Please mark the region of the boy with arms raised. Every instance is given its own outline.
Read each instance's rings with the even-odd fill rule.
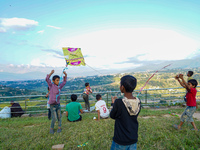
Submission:
[[[73,94],[71,95],[71,99],[72,103],[71,101],[70,103],[66,105],[66,117],[68,117],[68,121],[73,122],[80,121],[82,120],[82,116],[80,115],[79,114],[79,110],[82,114],[83,112],[82,107],[80,103],[76,102],[77,98],[77,95]]]
[[[96,101],[95,108],[97,111],[98,115],[98,119],[97,119],[99,122],[100,118],[101,118],[105,119],[109,117],[109,111],[106,105],[106,103],[103,99],[102,101],[102,98],[100,94],[97,94],[96,97],[97,103]]]
[[[112,97],[112,104],[111,104],[113,107],[110,113],[110,117],[115,120],[115,125],[113,141],[111,146],[111,150],[115,150],[126,149],[136,150],[137,148],[138,134],[138,123],[137,118],[141,108],[140,106],[141,104],[140,100],[136,97],[133,97],[132,93],[135,88],[137,84],[137,79],[134,77],[130,75],[126,75],[121,78],[120,87],[121,94],[122,93],[124,93],[124,98],[122,99],[116,99]]]
[[[179,82],[182,87],[186,88],[187,92],[186,96],[187,102],[186,101],[187,106],[180,119],[180,124],[178,125],[173,125],[175,128],[179,130],[185,121],[190,121],[194,128],[194,130],[198,131],[198,129],[197,129],[193,119],[192,117],[194,113],[196,110],[196,94],[197,92],[196,87],[198,84],[198,82],[194,79],[190,79],[187,84],[183,77],[183,74],[178,74],[180,75],[175,76],[175,79]]]
[[[54,125],[57,119],[58,119],[58,128],[57,132],[60,133],[61,131],[61,119],[62,115],[61,114],[60,97],[60,91],[66,83],[67,77],[67,75],[65,71],[63,72],[65,75],[63,79],[63,81],[59,86],[60,77],[58,75],[54,75],[52,79],[53,83],[52,83],[50,79],[49,80],[50,76],[54,73],[54,70],[53,70],[49,73],[51,74],[47,74],[46,81],[48,85],[50,92],[49,96],[49,100],[48,104],[50,104],[50,107],[52,118],[50,129],[50,134],[54,134]]]

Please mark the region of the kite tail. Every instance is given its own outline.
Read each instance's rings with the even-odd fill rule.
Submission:
[[[159,71],[171,65],[171,64],[165,66],[164,67],[159,70],[158,70],[148,79],[143,87],[142,87],[137,96],[138,97],[143,89],[147,84],[152,77]]]
[[[69,68],[65,67],[62,72],[62,73],[60,77],[60,81],[64,80],[63,79],[63,75],[64,73],[63,72]]]

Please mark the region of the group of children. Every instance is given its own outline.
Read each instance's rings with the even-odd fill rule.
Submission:
[[[109,116],[113,119],[115,119],[115,124],[114,135],[111,147],[112,150],[117,149],[137,149],[138,131],[138,123],[137,118],[140,112],[141,108],[141,101],[137,97],[133,97],[132,93],[136,87],[137,83],[137,79],[130,75],[126,75],[121,78],[120,83],[120,91],[124,94],[124,98],[120,99],[116,97],[112,97],[111,110],[110,112],[106,105],[105,101],[103,101],[101,95],[97,93],[96,97],[97,101],[95,105],[98,115],[98,121],[101,118],[108,118]],[[54,73],[53,69],[50,74],[47,75],[46,80],[48,84],[49,90],[49,99],[48,104],[50,105],[50,109],[52,118],[50,129],[50,133],[54,135],[54,125],[57,119],[58,121],[58,133],[62,131],[61,126],[61,116],[60,95],[60,91],[65,84],[67,80],[67,75],[64,71],[65,76],[62,83],[59,86],[60,77],[56,75],[52,78],[53,83],[52,84],[49,78]],[[173,125],[177,129],[181,129],[181,127],[185,121],[190,121],[194,128],[194,130],[198,130],[195,125],[194,121],[192,117],[196,109],[196,94],[197,92],[196,87],[198,83],[195,79],[189,79],[187,84],[183,77],[183,74],[178,74],[175,78],[187,91],[186,97],[187,101],[187,107],[181,117],[181,121],[179,125]],[[72,93],[70,103],[66,105],[66,116],[68,117],[68,121],[72,122],[81,121],[83,117],[79,114],[84,112],[80,103],[76,102],[78,96]],[[92,91],[88,83],[85,84],[86,88],[83,94],[83,98],[85,102],[85,106],[90,112],[90,108],[88,96]]]

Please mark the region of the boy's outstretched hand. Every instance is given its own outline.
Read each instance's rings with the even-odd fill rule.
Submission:
[[[64,70],[63,72],[65,75],[66,77],[67,75],[67,74]]]
[[[183,79],[183,74],[179,74],[179,78]]]
[[[177,81],[179,79],[179,75],[176,75],[175,78]]]
[[[117,98],[117,96],[113,96],[115,97],[111,96],[112,103],[114,103],[114,102]]]
[[[56,71],[52,70],[49,75],[50,76]]]

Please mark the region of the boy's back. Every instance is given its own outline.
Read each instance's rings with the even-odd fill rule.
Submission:
[[[82,110],[82,107],[80,103],[78,102],[70,102],[70,103],[66,105],[66,110],[68,113],[68,118],[71,122],[72,121],[76,120],[80,118],[79,111],[81,108]]]
[[[113,108],[110,113],[110,117],[113,119],[115,119],[115,128],[113,140],[114,141],[119,144],[122,145],[130,145],[136,143],[138,138],[138,123],[137,119],[139,112],[135,115],[130,115],[127,109],[127,108],[132,112],[130,107],[126,107],[122,99],[116,99],[114,103]],[[139,110],[136,111],[141,111],[140,110],[140,106],[139,105]],[[136,99],[133,99],[133,101],[136,101]],[[129,98],[128,102],[130,100]]]
[[[100,112],[100,117],[105,118],[109,117],[109,111],[106,105],[106,102],[103,100],[98,100],[95,105],[96,110],[99,110]]]

